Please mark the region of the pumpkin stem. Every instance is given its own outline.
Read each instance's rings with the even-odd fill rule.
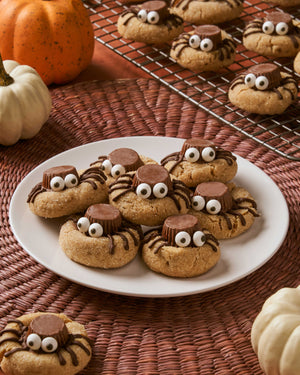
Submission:
[[[6,71],[4,67],[2,58],[0,53],[0,86],[8,86],[14,82],[14,80]]]

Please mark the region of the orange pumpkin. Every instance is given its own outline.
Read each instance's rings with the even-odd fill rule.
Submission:
[[[11,59],[16,61],[20,64],[25,64],[35,68],[43,80],[48,85],[52,83],[61,84],[72,80],[89,64],[92,58],[94,47],[93,27],[86,10],[81,0],[0,0],[0,50],[3,60]]]

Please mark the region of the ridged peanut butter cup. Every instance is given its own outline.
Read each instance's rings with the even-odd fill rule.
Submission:
[[[184,155],[187,149],[192,148],[196,148],[200,153],[201,155],[201,152],[204,148],[209,147],[215,149],[215,147],[214,143],[208,140],[203,139],[199,138],[190,138],[192,139],[187,139],[184,143],[180,152],[181,155]]]
[[[175,237],[178,232],[184,231],[188,233],[192,236],[194,232],[201,229],[198,219],[194,216],[189,214],[183,214],[177,215],[169,216],[164,222],[162,230],[162,237],[168,241],[171,245],[175,246]]]
[[[104,235],[109,234],[116,232],[121,225],[122,219],[120,212],[117,208],[108,204],[96,204],[89,207],[86,212],[85,215],[89,220],[90,223],[98,223],[102,225]]]
[[[148,1],[141,4],[141,9],[148,11],[146,12],[155,11],[159,14],[159,21],[160,23],[169,16],[168,8],[166,2],[164,1],[155,0],[151,1]]]
[[[204,182],[196,186],[196,188],[194,194],[194,196],[199,196],[203,197],[206,203],[211,200],[214,199],[220,202],[221,206],[221,212],[226,212],[231,209],[233,205],[233,201],[231,193],[228,188],[224,183],[218,182]]]
[[[292,21],[292,17],[289,14],[277,11],[275,11],[267,14],[264,19],[265,22],[268,21],[272,22],[275,27],[280,23],[283,22],[288,25],[288,32],[289,34],[292,30],[293,32],[294,26]]]
[[[126,171],[133,171],[137,169],[141,166],[143,165],[143,163],[139,155],[135,150],[127,148],[118,148],[111,152],[108,156],[109,161],[114,165],[120,164],[124,167]]]
[[[279,67],[274,64],[270,63],[261,63],[263,64],[258,64],[251,67],[247,70],[246,74],[251,73],[253,73],[256,77],[263,76],[267,78],[269,82],[268,87],[268,89],[271,89],[280,86],[281,76]]]
[[[154,164],[148,164],[141,167],[137,170],[133,179],[133,187],[137,187],[139,184],[143,183],[147,183],[152,188],[158,183],[165,183],[169,191],[172,190],[172,182],[169,173],[163,166]]]
[[[64,179],[68,174],[72,174],[76,176],[77,179],[79,179],[78,173],[75,167],[67,165],[63,166],[61,166],[53,167],[44,171],[43,174],[42,186],[47,189],[51,189],[50,184],[52,178],[58,176],[63,178]]]
[[[68,341],[69,335],[67,328],[63,320],[56,315],[48,314],[44,314],[39,316],[32,320],[28,329],[28,336],[33,333],[39,335],[42,340],[46,337],[53,337],[57,342],[59,346],[62,346]]]
[[[222,37],[221,30],[218,26],[214,25],[200,25],[194,29],[194,35],[198,35],[200,38],[202,40],[206,38],[210,39],[213,43],[214,49],[216,49],[218,45],[222,42]]]

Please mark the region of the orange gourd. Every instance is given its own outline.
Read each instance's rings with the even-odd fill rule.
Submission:
[[[20,64],[27,64],[36,70],[47,85],[53,83],[60,84],[68,82],[75,78],[79,73],[87,67],[91,60],[94,48],[94,41],[93,28],[87,12],[81,0],[0,0],[0,50],[3,60],[11,59],[16,61]]]

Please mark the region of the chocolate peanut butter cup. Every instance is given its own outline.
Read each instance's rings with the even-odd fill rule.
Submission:
[[[268,85],[267,89],[270,89],[278,87],[280,85],[281,77],[280,71],[279,67],[274,64],[270,63],[261,63],[263,64],[258,64],[251,67],[247,70],[245,74],[253,73],[256,77],[263,76],[267,78],[268,80]]]
[[[139,156],[139,155],[135,150],[128,148],[118,148],[111,152],[108,156],[108,158],[112,165],[115,165],[120,164],[124,167],[126,171],[133,171],[137,169],[141,166],[143,165],[143,163]]]
[[[160,165],[152,164],[148,164],[141,167],[137,170],[133,179],[133,187],[136,187],[141,184],[144,183],[148,184],[152,188],[158,183],[163,183],[167,186],[168,190],[169,191],[173,189],[172,186],[172,182],[168,172],[167,169]]]
[[[202,230],[198,220],[195,216],[188,214],[183,214],[181,215],[177,215],[169,216],[164,222],[162,230],[162,237],[167,240],[170,244],[174,246],[176,245],[175,238],[178,233],[182,231],[186,232],[192,236],[195,231]]]
[[[287,33],[285,25],[282,25],[283,29],[282,30],[285,34],[291,33],[294,29],[294,24],[293,26],[292,18],[289,14],[282,12],[278,11],[274,11],[267,14],[264,19],[264,22],[270,21],[275,27],[273,33],[278,35],[278,30],[279,32],[281,31],[276,29],[276,27],[279,23],[283,23],[287,25],[288,29]]]
[[[28,330],[27,337],[31,334],[37,334],[42,340],[47,337],[51,337],[55,339],[60,347],[62,346],[68,341],[69,335],[67,328],[63,320],[56,315],[48,314],[43,314],[33,319],[29,326]]]
[[[217,49],[217,47],[221,42],[222,44],[222,37],[221,30],[218,26],[214,25],[202,25],[197,27],[196,27],[194,31],[194,35],[198,35],[199,36],[201,40],[208,38],[209,39],[213,42],[213,49]]]
[[[217,200],[221,205],[221,212],[226,212],[231,209],[233,205],[233,201],[232,196],[228,188],[224,183],[218,182],[204,182],[196,186],[194,196],[200,196],[204,199],[206,203],[212,200]]]
[[[86,212],[85,215],[89,220],[90,223],[98,223],[102,225],[104,235],[110,234],[116,232],[121,225],[122,219],[120,212],[117,208],[108,204],[96,204],[89,207]]]
[[[147,11],[148,12],[154,11],[158,13],[159,17],[159,23],[160,23],[164,20],[169,17],[169,14],[167,5],[165,1],[154,0],[152,1],[148,1],[141,4],[141,9],[143,9]]]
[[[50,168],[44,171],[43,174],[42,186],[47,189],[51,189],[51,180],[55,177],[60,177],[64,180],[67,175],[73,175],[77,180],[78,182],[79,178],[78,173],[75,167],[67,165],[63,166],[58,166]]]

